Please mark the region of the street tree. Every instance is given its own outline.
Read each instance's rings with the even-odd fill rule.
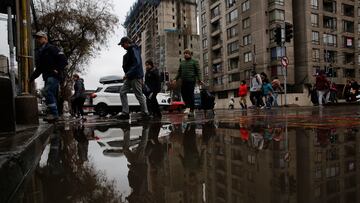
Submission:
[[[112,12],[113,4],[107,0],[35,0],[34,3],[35,23],[33,27],[47,32],[50,43],[57,45],[63,50],[68,59],[69,64],[66,68],[64,73],[65,79],[61,86],[63,98],[68,98],[70,93],[72,83],[71,80],[71,76],[75,73],[81,73],[85,71],[90,60],[98,55],[102,48],[107,46],[107,39],[114,33],[114,29],[117,27],[118,19]]]

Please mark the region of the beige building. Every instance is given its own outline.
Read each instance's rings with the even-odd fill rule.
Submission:
[[[183,49],[188,48],[194,52],[194,58],[199,60],[199,37],[197,33],[197,23],[196,0],[141,0],[143,1],[138,0],[133,6],[127,16],[124,26],[126,28],[128,36],[134,40],[142,49],[142,54],[143,62],[151,58],[161,71],[169,72],[170,78],[174,78],[179,66],[179,62],[183,57]]]
[[[289,64],[287,70],[287,83],[293,86],[295,82],[294,69],[294,49],[293,42],[285,43],[286,48],[276,45],[274,38],[274,28],[281,26],[284,31],[285,22],[293,24],[292,6],[292,1],[276,0],[269,1],[257,0],[200,0],[199,6],[200,14],[201,65],[202,64],[204,75],[204,80],[209,84],[212,91],[216,92],[218,99],[227,98],[233,96],[237,96],[237,90],[241,80],[245,80],[249,81],[251,71],[254,69],[259,73],[264,72],[271,78],[277,76],[280,80],[284,81],[284,70],[281,66],[280,60],[282,56],[287,56],[289,60]]]
[[[320,70],[325,70],[332,81],[338,84],[344,84],[347,78],[359,78],[359,68],[360,60],[358,38],[359,40],[360,27],[358,18],[360,15],[359,1],[349,0],[314,0],[308,1],[302,0],[294,1],[294,24],[295,28],[294,32],[295,60],[296,83],[313,83],[316,72]]]

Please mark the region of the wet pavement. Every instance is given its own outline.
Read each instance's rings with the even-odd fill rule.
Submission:
[[[42,154],[36,169],[29,175],[14,196],[12,201],[29,203],[38,202],[132,202],[136,203],[147,202],[165,203],[180,202],[204,202],[217,203],[226,202],[265,203],[290,202],[305,203],[334,202],[355,203],[360,202],[360,142],[359,129],[360,123],[359,106],[281,108],[269,110],[227,111],[217,111],[215,116],[210,113],[197,112],[195,118],[188,119],[184,114],[166,114],[162,120],[134,121],[130,124],[112,119],[101,119],[89,117],[86,122],[60,123],[56,125]]]

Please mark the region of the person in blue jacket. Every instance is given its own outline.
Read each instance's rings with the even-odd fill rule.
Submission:
[[[124,81],[123,85],[120,91],[120,96],[122,107],[122,113],[117,118],[124,120],[129,119],[129,107],[128,103],[127,94],[132,90],[140,104],[142,114],[144,118],[149,118],[149,113],[147,108],[145,96],[143,94],[143,81],[144,73],[141,56],[141,51],[139,47],[135,44],[132,41],[129,37],[122,37],[118,45],[121,45],[127,52],[123,57],[123,69],[125,76],[123,77]]]
[[[39,45],[35,52],[35,63],[36,69],[32,74],[30,78],[30,82],[32,82],[42,74],[43,79],[45,84],[43,91],[45,95],[47,105],[51,113],[43,120],[50,121],[48,122],[57,120],[59,116],[57,104],[57,96],[59,87],[59,83],[63,80],[63,75],[64,69],[68,63],[67,59],[62,51],[57,47],[49,43],[47,34],[43,31],[39,31],[34,35],[37,43]]]

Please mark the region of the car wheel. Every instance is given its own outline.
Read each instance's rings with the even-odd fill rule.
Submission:
[[[108,114],[108,110],[107,110],[108,108],[106,104],[102,103],[101,103],[97,105],[95,110],[97,115],[101,116],[99,117],[104,117]]]

